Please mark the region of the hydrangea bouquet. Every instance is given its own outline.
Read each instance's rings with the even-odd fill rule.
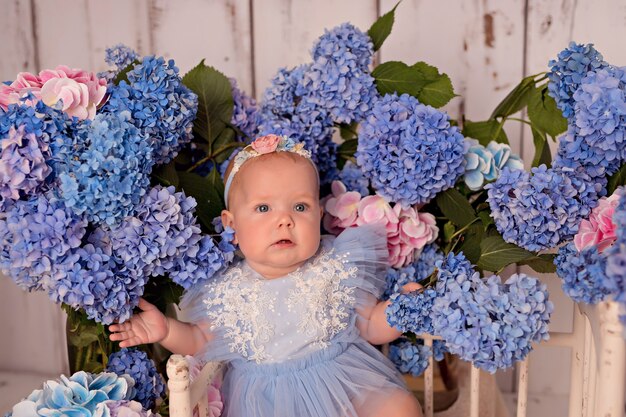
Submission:
[[[624,140],[625,125],[624,70],[608,65],[592,47],[573,44],[559,54],[549,73],[524,78],[485,121],[453,120],[439,109],[455,96],[449,77],[426,63],[385,62],[373,67],[373,57],[392,30],[395,8],[363,32],[348,22],[325,32],[313,46],[310,61],[296,67],[279,69],[258,103],[238,89],[236,82],[202,62],[182,78],[174,62],[151,56],[141,57],[121,44],[107,51],[106,60],[114,69],[100,75],[62,66],[35,74],[23,73],[0,87],[0,269],[24,289],[44,291],[69,312],[74,332],[69,341],[77,350],[75,368],[98,372],[109,368],[153,375],[135,362],[137,354],[121,351],[114,356],[103,325],[128,320],[142,295],[163,308],[168,303],[177,302],[182,290],[211,277],[235,257],[231,230],[224,230],[216,219],[223,207],[223,171],[236,152],[260,134],[279,134],[305,143],[320,170],[325,231],[336,234],[347,228],[380,221],[386,225],[390,257],[384,298],[389,300],[388,322],[406,331],[407,338],[390,347],[391,356],[402,371],[419,375],[430,352],[413,337],[424,332],[443,337],[433,347],[437,358],[447,351],[491,372],[525,358],[534,342],[545,340],[552,307],[545,285],[527,274],[515,274],[504,280],[499,275],[508,264],[528,265],[538,272],[554,272],[554,254],[539,253],[575,239],[561,250],[556,261],[567,292],[589,303],[613,293],[626,300],[623,282],[626,259],[626,201],[613,197],[601,200],[626,179]],[[503,125],[509,122],[530,124],[536,150],[531,172],[524,171],[521,159],[512,153]],[[547,142],[563,133],[554,163]],[[137,389],[139,402],[154,397],[154,388]],[[422,283],[423,289],[405,294],[401,289],[409,282]],[[525,108],[529,121],[512,117]]]

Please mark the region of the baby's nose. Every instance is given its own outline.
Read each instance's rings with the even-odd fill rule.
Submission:
[[[294,223],[292,216],[287,213],[281,213],[279,217],[278,222],[278,226],[281,227],[293,227]]]

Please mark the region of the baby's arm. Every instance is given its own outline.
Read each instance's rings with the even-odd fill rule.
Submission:
[[[379,302],[375,305],[367,309],[359,309],[358,314],[365,320],[357,320],[357,326],[362,337],[370,343],[379,345],[390,342],[398,338],[402,332],[390,326],[387,321],[386,314],[386,309],[390,301]],[[409,283],[402,287],[402,293],[414,291],[422,287],[416,283]]]
[[[126,322],[109,326],[111,332],[110,339],[114,341],[120,341],[120,347],[128,347],[141,344],[158,342],[171,352],[181,354],[192,355],[199,351],[207,342],[205,335],[197,325],[183,322],[165,316],[153,305],[141,298],[138,307],[143,311],[135,314]]]

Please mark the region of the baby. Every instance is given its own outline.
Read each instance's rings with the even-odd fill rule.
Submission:
[[[387,303],[376,301],[383,289],[388,255],[384,227],[366,226],[348,229],[336,238],[320,236],[319,173],[303,146],[283,137],[269,135],[257,139],[237,155],[226,174],[225,195],[226,207],[221,216],[224,225],[235,229],[235,241],[246,258],[223,271],[207,283],[187,291],[181,304],[189,317],[189,323],[167,318],[143,299],[138,306],[143,311],[122,324],[111,325],[111,340],[120,341],[121,347],[158,342],[174,353],[191,354],[205,361],[224,361],[229,364],[222,387],[226,417],[309,417],[421,416],[420,407],[413,395],[408,392],[393,364],[371,344],[382,344],[396,339],[401,333],[387,325],[385,313]]]

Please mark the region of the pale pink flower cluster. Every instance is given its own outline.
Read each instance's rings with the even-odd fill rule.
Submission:
[[[617,192],[609,197],[605,197],[600,199],[597,207],[594,208],[588,220],[583,220],[580,225],[578,233],[574,236],[574,242],[575,246],[579,252],[587,247],[595,245],[599,253],[608,247],[611,246],[616,239],[616,226],[613,222],[613,214],[619,202],[620,197]]]
[[[330,233],[339,234],[342,230],[351,227],[379,223],[384,224],[387,232],[389,256],[389,264],[397,268],[405,266],[414,260],[424,246],[434,241],[439,233],[434,216],[428,213],[421,213],[412,207],[403,208],[397,203],[393,208],[381,195],[373,195],[362,197],[359,193],[354,191],[348,192],[344,184],[339,181],[334,181],[331,186],[332,194],[323,201],[325,211],[324,226]]]
[[[220,389],[221,388],[222,378],[220,374],[207,388],[208,400],[208,417],[220,417],[224,407],[223,400]],[[192,356],[186,355],[185,358],[189,365],[190,378],[192,381],[199,375],[202,370],[203,364],[198,360]],[[195,408],[193,412],[193,417],[198,417],[199,415],[197,408]]]
[[[61,65],[53,70],[45,70],[36,75],[25,72],[19,73],[15,81],[9,85],[0,85],[0,108],[7,109],[8,105],[18,103],[30,93],[34,98],[26,101],[26,105],[33,105],[40,100],[49,106],[55,106],[60,99],[62,103],[62,111],[81,120],[94,118],[97,106],[101,103],[106,93],[106,80],[97,78],[96,74],[78,69],[72,69],[66,66]]]

